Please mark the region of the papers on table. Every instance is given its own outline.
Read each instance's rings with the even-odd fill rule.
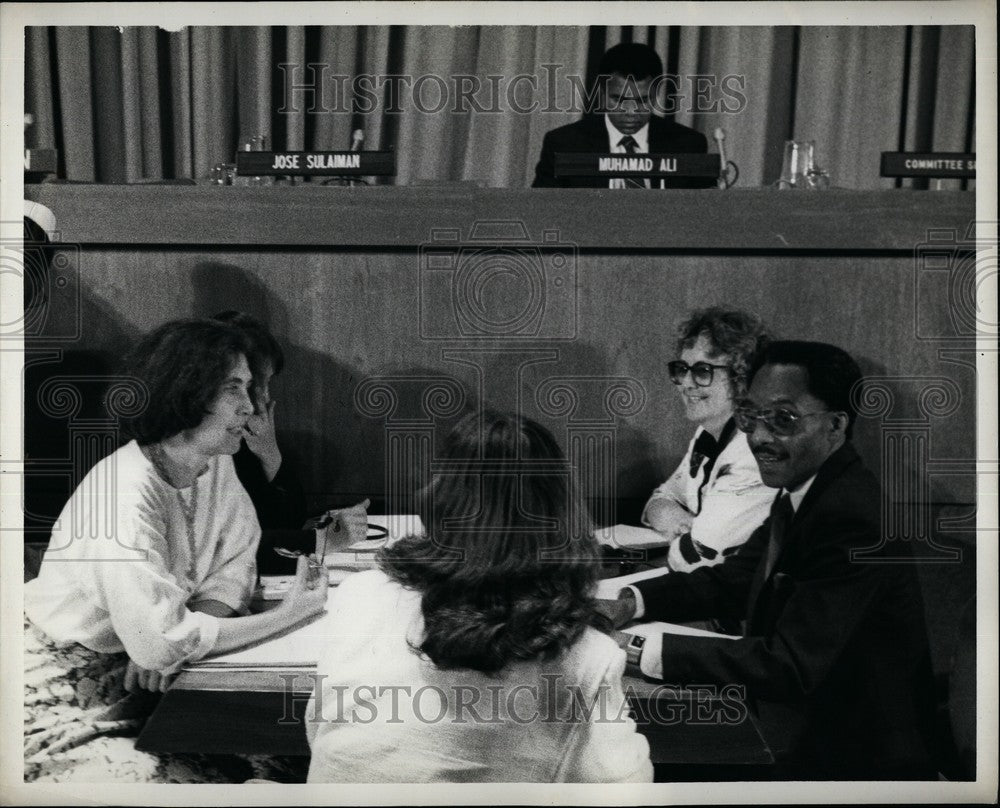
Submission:
[[[370,514],[367,521],[372,525],[378,525],[389,531],[387,541],[392,542],[409,535],[424,535],[424,528],[420,516],[415,514],[377,515]],[[375,540],[364,544],[377,544]]]
[[[331,611],[327,611],[314,620],[298,626],[282,635],[243,649],[207,658],[188,666],[188,670],[233,669],[313,669],[317,664],[320,653],[331,640]],[[663,622],[652,622],[630,626],[624,629],[630,633],[646,636],[656,633],[738,639],[731,635],[721,634],[687,626]]]
[[[622,588],[644,579],[655,577],[670,573],[669,569],[663,568],[655,568],[617,577],[609,578],[599,581],[596,592],[596,598],[614,600]]]
[[[372,569],[377,566],[373,553],[383,546],[407,535],[423,535],[424,529],[420,517],[414,514],[392,515],[374,515],[370,514],[367,521],[372,525],[378,525],[388,530],[388,537],[380,540],[363,540],[346,547],[341,551],[327,553],[324,560],[329,572],[329,581],[331,586],[336,586],[352,573],[367,569]],[[261,596],[263,600],[280,600],[290,588],[294,579],[294,575],[283,575],[279,576],[261,576]]]
[[[363,540],[350,545],[346,548],[350,551],[363,553],[366,552],[372,553],[385,546],[389,540],[385,537],[380,539],[375,539]]]
[[[350,562],[343,562],[336,566],[331,565],[329,557],[327,561],[329,586],[333,587],[338,585],[350,575],[362,570],[375,568],[376,564],[373,558],[357,560],[354,554],[340,553],[336,556],[346,556],[350,557]],[[261,575],[261,598],[266,601],[281,600],[291,587],[295,579],[295,575]]]
[[[731,639],[739,639],[738,636],[716,632],[684,625],[657,621],[632,625],[622,629],[628,633],[647,637],[653,634],[668,634],[707,637]]]
[[[203,659],[189,666],[190,671],[218,668],[261,669],[274,668],[315,668],[320,654],[329,641],[329,624],[331,612],[327,611],[311,621],[294,628],[282,635],[243,649]]]
[[[598,529],[596,535],[600,544],[615,548],[623,548],[639,550],[666,547],[669,543],[663,535],[649,528],[620,524]]]

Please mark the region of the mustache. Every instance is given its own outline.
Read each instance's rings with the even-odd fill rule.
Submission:
[[[777,452],[772,449],[761,447],[763,448],[752,449],[752,453],[756,458],[775,459],[781,459],[785,457],[785,453]]]

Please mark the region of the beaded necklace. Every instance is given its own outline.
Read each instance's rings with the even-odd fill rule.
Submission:
[[[150,458],[160,477],[172,487],[178,499],[185,520],[189,553],[189,561],[188,578],[191,582],[195,581],[197,557],[196,552],[195,525],[198,497],[198,481],[197,476],[190,487],[192,491],[190,505],[185,499],[180,489],[175,486],[171,476],[166,467],[167,458],[161,443],[151,444],[149,451]]]

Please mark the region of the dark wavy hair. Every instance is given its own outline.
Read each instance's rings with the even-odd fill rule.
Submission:
[[[748,376],[749,382],[764,365],[790,365],[802,368],[807,376],[807,391],[834,412],[847,413],[848,423],[845,435],[847,439],[851,439],[857,412],[851,397],[851,390],[862,380],[862,372],[854,359],[844,350],[828,343],[808,341],[773,341],[757,356]]]
[[[441,467],[420,497],[426,537],[407,536],[379,554],[380,567],[397,582],[421,593],[425,634],[417,649],[443,669],[465,668],[493,675],[509,664],[538,657],[551,658],[575,642],[587,626],[610,632],[610,622],[597,611],[593,594],[599,567],[599,552],[591,524],[563,456],[552,434],[534,421],[512,414],[489,411],[467,415],[450,434],[444,448]]]
[[[227,310],[213,315],[212,319],[234,326],[241,331],[248,340],[249,346],[247,357],[251,372],[256,381],[262,379],[265,367],[269,364],[274,375],[280,374],[284,366],[284,353],[279,343],[264,323],[248,314],[235,310]],[[255,384],[254,396],[256,406],[259,392]]]
[[[200,424],[239,356],[248,354],[249,342],[238,329],[212,319],[183,319],[167,322],[143,337],[124,359],[123,372],[143,383],[147,399],[146,406],[136,415],[123,419],[122,426],[126,434],[144,445],[163,440]]]
[[[760,317],[743,311],[717,306],[692,311],[677,327],[676,352],[692,348],[700,336],[705,336],[714,348],[714,353],[730,357],[730,382],[734,398],[745,395],[749,382],[748,373],[756,357],[772,338]]]

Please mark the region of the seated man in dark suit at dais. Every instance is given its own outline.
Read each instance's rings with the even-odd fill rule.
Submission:
[[[638,43],[622,43],[607,50],[600,62],[598,95],[601,111],[597,114],[587,114],[579,121],[551,130],[545,135],[532,187],[623,188],[630,187],[703,188],[716,186],[712,179],[678,177],[661,180],[592,177],[555,177],[555,153],[610,153],[633,154],[658,153],[707,153],[706,137],[693,129],[653,115],[650,94],[663,70],[661,59],[651,47]]]
[[[926,779],[934,775],[929,748],[933,702],[932,678],[922,602],[913,565],[888,560],[881,537],[881,494],[877,480],[865,467],[849,440],[855,416],[850,393],[862,376],[854,360],[838,347],[816,342],[776,342],[765,348],[751,369],[749,391],[734,413],[738,428],[746,432],[765,484],[779,490],[768,518],[737,553],[720,565],[643,581],[620,591],[618,601],[603,601],[619,626],[631,619],[682,621],[729,617],[745,621],[742,638],[659,635],[631,642],[630,658],[646,676],[676,684],[742,685],[777,760],[773,779]]]

